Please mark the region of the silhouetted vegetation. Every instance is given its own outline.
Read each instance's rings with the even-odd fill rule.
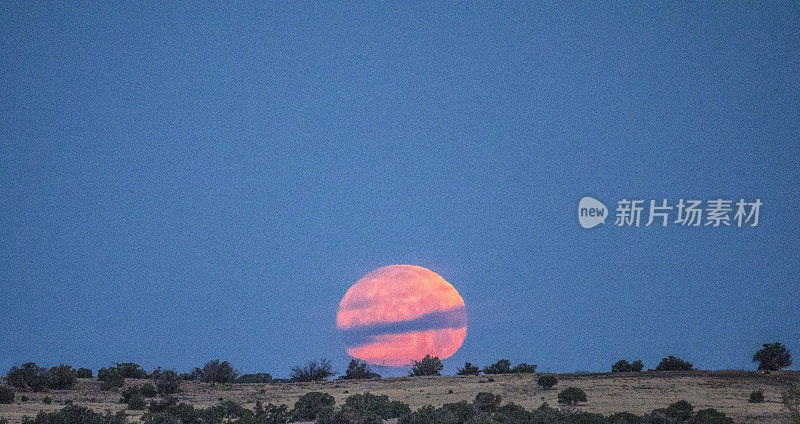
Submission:
[[[33,392],[46,390],[48,381],[46,369],[38,366],[32,362],[28,362],[19,367],[14,366],[9,371],[7,375],[7,384],[24,390]]]
[[[105,391],[120,388],[124,385],[124,379],[123,375],[117,367],[111,367],[107,368],[101,368],[98,372],[98,379],[100,382],[100,390]]]
[[[366,379],[381,378],[381,376],[371,370],[367,363],[353,359],[349,363],[344,376],[340,377],[343,379]]]
[[[748,400],[750,403],[762,403],[764,400],[764,396],[763,391],[759,390],[751,392],[751,393]]]
[[[474,408],[479,412],[489,414],[495,412],[499,408],[501,401],[501,396],[486,392],[481,392],[477,394],[475,399],[473,403]]]
[[[641,360],[637,360],[631,363],[624,359],[619,361],[612,365],[611,371],[616,373],[617,372],[640,372],[643,368],[643,364]]]
[[[182,380],[177,372],[172,370],[167,370],[165,371],[160,371],[154,380],[157,393],[163,396],[178,393]]]
[[[76,374],[77,378],[86,378],[90,379],[93,378],[93,371],[90,369],[81,367],[76,370]]]
[[[15,398],[15,391],[11,387],[4,385],[0,385],[0,404],[9,404],[14,402]]]
[[[206,382],[213,383],[233,383],[237,377],[237,373],[231,364],[227,361],[221,361],[218,359],[207,362],[202,369],[201,379]]]
[[[543,375],[538,378],[537,383],[540,386],[545,390],[549,390],[553,388],[558,382],[557,378],[553,375]]]
[[[509,360],[505,359],[501,359],[496,363],[492,365],[488,366],[483,369],[484,374],[502,374],[511,373],[511,364]]]
[[[656,368],[657,371],[687,371],[693,369],[693,365],[690,363],[674,356],[671,355],[666,358],[663,358],[662,360]]]
[[[25,416],[22,421],[23,424],[122,424],[126,423],[125,413],[119,412],[113,415],[109,412],[105,414],[97,413],[85,407],[81,406],[70,405],[58,411],[54,412],[39,412],[34,419]]]
[[[587,397],[585,393],[582,389],[575,387],[569,387],[565,389],[558,393],[557,399],[558,403],[561,403],[569,405],[574,405],[580,402],[587,402]]]
[[[439,358],[427,355],[419,361],[415,360],[409,376],[438,376],[443,368],[443,364]]]
[[[515,366],[511,369],[511,373],[535,373],[536,371],[537,365],[533,364],[528,364],[523,362]]]
[[[236,383],[272,383],[273,379],[270,373],[254,373],[252,374],[244,374],[240,376],[236,379]]]
[[[330,361],[326,359],[323,359],[319,361],[311,361],[304,365],[292,368],[290,380],[294,382],[308,382],[325,380],[337,374],[334,370]]]
[[[46,373],[48,388],[59,390],[71,389],[75,385],[77,377],[77,371],[70,366],[62,364],[51,368]]]
[[[775,343],[767,344],[763,344],[763,348],[758,351],[754,356],[752,362],[759,362],[758,370],[777,371],[791,366],[792,362],[791,355],[787,348],[780,343]]]
[[[293,419],[298,420],[306,420],[304,421],[314,420],[324,412],[332,410],[335,404],[335,399],[330,394],[319,392],[310,392],[300,397],[294,406],[292,413]]]
[[[466,362],[463,368],[458,371],[456,375],[479,375],[480,371],[479,367],[477,366],[472,365],[470,362]]]

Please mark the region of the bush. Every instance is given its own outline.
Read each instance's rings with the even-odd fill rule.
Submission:
[[[32,362],[28,362],[19,367],[14,366],[9,371],[7,375],[7,384],[19,388],[29,391],[42,391],[47,389],[48,382],[46,369],[38,366]]]
[[[362,417],[368,417],[377,416],[382,419],[387,419],[398,418],[411,412],[407,404],[397,401],[390,402],[387,395],[375,395],[368,393],[351,395],[346,399],[341,409],[346,415]]]
[[[14,402],[15,398],[15,392],[10,386],[0,385],[0,404],[10,404]]]
[[[748,401],[751,403],[762,403],[764,400],[764,395],[762,391],[761,390],[757,390],[752,392],[751,393]]]
[[[494,412],[498,409],[501,402],[501,398],[500,395],[495,395],[491,393],[481,392],[477,394],[473,404],[474,407],[477,411],[489,414]]]
[[[463,368],[457,372],[457,375],[479,375],[480,371],[478,366],[473,366],[470,362],[466,362]]]
[[[642,361],[640,360],[636,360],[632,363],[631,364],[631,371],[634,372],[640,372],[643,370],[644,366]]]
[[[143,396],[140,393],[133,396],[127,401],[128,409],[133,410],[144,410],[147,404]]]
[[[75,385],[77,377],[77,372],[70,366],[62,364],[61,365],[53,367],[46,373],[48,387],[52,389],[70,389]]]
[[[791,355],[787,348],[778,342],[770,344],[763,344],[763,348],[756,353],[753,358],[752,362],[759,362],[758,370],[777,371],[791,366],[792,362]]]
[[[463,423],[469,422],[476,414],[476,410],[474,404],[469,403],[465,401],[462,401],[454,403],[448,403],[443,405],[442,409],[450,412],[445,415],[452,416],[455,418],[456,422]]]
[[[42,403],[47,405],[52,404],[53,400],[51,397],[47,396],[42,399]]]
[[[111,367],[109,368],[101,368],[98,372],[98,379],[100,382],[100,390],[105,391],[119,388],[123,387],[124,383],[124,378],[120,372],[116,367]]]
[[[674,356],[671,355],[666,358],[663,358],[662,360],[656,368],[657,371],[685,371],[692,370],[693,366],[692,364]]]
[[[515,366],[511,369],[511,372],[516,374],[525,373],[535,373],[536,371],[537,365],[533,364],[528,364],[523,362]]]
[[[409,376],[438,376],[443,368],[443,365],[438,357],[432,357],[427,355],[419,361],[415,360]]]
[[[116,366],[117,370],[119,371],[123,378],[144,379],[148,377],[147,372],[141,368],[139,364],[133,363],[117,363]]]
[[[130,386],[120,391],[120,396],[119,403],[127,403],[133,396],[140,395],[140,390],[138,386]]]
[[[334,397],[326,393],[318,392],[309,392],[298,399],[294,406],[292,414],[294,420],[307,421],[315,420],[323,411],[332,409],[335,404],[335,400]]]
[[[543,375],[538,378],[537,383],[540,386],[545,390],[549,390],[553,388],[558,382],[557,378],[553,375]]]
[[[85,407],[79,406],[69,405],[58,411],[49,413],[45,412],[38,413],[35,419],[23,418],[22,424],[119,424],[126,424],[125,413],[119,412],[113,416],[110,412],[104,414],[97,413]]]
[[[149,383],[145,383],[139,386],[139,390],[142,396],[146,398],[151,398],[156,396],[158,392],[156,388],[153,384]]]
[[[733,424],[734,422],[732,418],[728,417],[723,413],[716,410],[712,408],[701,410],[694,414],[692,418],[689,421],[690,424]]]
[[[215,383],[233,383],[236,379],[237,373],[229,362],[217,360],[210,361],[205,364],[202,371],[202,380],[206,382]]]
[[[510,361],[506,359],[501,359],[496,363],[483,369],[484,374],[502,374],[511,373]]]
[[[311,361],[305,365],[292,368],[290,380],[294,382],[308,382],[325,380],[337,374],[333,369],[330,361],[326,359],[323,359],[318,362],[316,361]]]
[[[78,368],[76,372],[76,377],[79,378],[87,378],[89,379],[93,378],[93,372],[91,369],[85,368],[81,367],[83,368]]]
[[[561,403],[569,405],[574,405],[580,402],[587,402],[587,397],[585,393],[582,389],[575,387],[569,387],[565,389],[558,393],[557,399],[558,403]]]
[[[631,372],[631,364],[626,360],[622,359],[612,365],[611,369],[612,373],[623,372]]]
[[[342,379],[366,379],[381,378],[381,376],[370,369],[367,363],[353,359],[349,363],[344,376],[342,376]]]
[[[277,406],[271,403],[269,403],[265,408],[260,401],[257,401],[254,410],[254,416],[257,424],[281,424],[288,423],[291,418],[291,414],[288,410],[288,406],[284,405]]]
[[[180,383],[182,381],[177,372],[170,370],[165,371],[161,371],[155,381],[156,390],[161,395],[168,395],[176,393],[179,391]]]
[[[273,379],[270,373],[255,373],[253,374],[244,374],[240,376],[236,379],[236,383],[271,383]]]

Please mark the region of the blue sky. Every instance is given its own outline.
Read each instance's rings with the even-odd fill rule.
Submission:
[[[125,4],[13,3],[0,5],[0,107],[0,371],[26,361],[98,368],[119,360],[186,370],[215,358],[229,359],[239,370],[286,376],[292,365],[314,358],[331,358],[342,371],[347,360],[343,338],[335,329],[336,306],[350,285],[374,267],[406,262],[434,269],[457,288],[468,306],[468,336],[463,348],[444,364],[450,374],[466,361],[485,365],[503,357],[553,371],[607,371],[618,358],[642,359],[650,369],[665,355],[677,355],[704,369],[755,368],[749,361],[761,343],[780,341],[800,355],[799,266],[800,190],[800,6],[796,4],[553,4],[503,7],[487,3],[373,5],[292,3],[288,5]],[[612,205],[619,199],[760,198],[763,204],[758,228],[613,227],[579,228],[575,205],[586,194]]]

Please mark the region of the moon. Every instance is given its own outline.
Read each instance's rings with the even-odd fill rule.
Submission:
[[[347,353],[353,357],[374,365],[394,367],[408,367],[426,355],[437,356],[442,359],[452,356],[462,345],[466,337],[467,324],[465,303],[456,289],[441,276],[426,268],[413,265],[388,265],[372,271],[353,284],[340,301],[337,316],[337,328],[343,332],[347,346]]]

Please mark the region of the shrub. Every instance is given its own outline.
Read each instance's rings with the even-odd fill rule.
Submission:
[[[558,403],[561,403],[569,405],[574,405],[578,403],[587,401],[587,397],[585,393],[582,389],[575,387],[569,387],[558,393],[557,399]]]
[[[77,377],[77,372],[70,366],[62,364],[61,365],[53,367],[46,373],[48,387],[52,389],[70,389],[75,385]]]
[[[733,424],[734,422],[732,418],[728,417],[723,413],[716,410],[712,408],[701,410],[694,414],[692,418],[688,422],[691,424]]]
[[[668,416],[677,420],[685,421],[690,419],[692,415],[693,407],[690,403],[684,400],[682,400],[671,404],[664,410]]]
[[[236,383],[271,383],[273,379],[270,373],[255,373],[253,374],[244,374],[240,376],[236,379]]]
[[[139,364],[128,362],[130,363],[117,363],[116,366],[117,370],[119,371],[123,378],[144,379],[148,377],[147,372],[141,368]]]
[[[452,416],[455,418],[456,422],[463,423],[469,422],[476,414],[476,410],[473,404],[469,403],[465,401],[459,401],[461,402],[443,404],[442,409],[450,412],[447,416]]]
[[[29,391],[41,391],[47,389],[47,373],[45,368],[37,366],[34,362],[28,362],[19,367],[14,366],[9,371],[7,375],[7,384],[19,388]]]
[[[147,404],[143,396],[139,393],[138,393],[131,397],[130,397],[127,403],[128,409],[133,410],[144,410]]]
[[[622,359],[611,366],[612,373],[619,372],[630,372],[631,370],[631,364],[626,360]]]
[[[484,374],[502,374],[511,373],[510,361],[506,359],[501,359],[496,363],[483,369]]]
[[[756,353],[753,358],[752,362],[759,362],[758,370],[777,371],[791,366],[792,362],[791,355],[787,348],[778,342],[770,344],[763,344],[763,348]]]
[[[349,363],[344,376],[342,376],[342,379],[364,379],[381,378],[381,376],[370,369],[367,363],[353,359]]]
[[[558,382],[557,378],[553,375],[543,375],[538,378],[537,383],[540,386],[545,390],[549,390],[553,388]]]
[[[523,362],[515,366],[511,369],[511,372],[516,374],[523,373],[535,373],[536,371],[537,365],[533,364],[528,364]]]
[[[325,410],[331,410],[335,404],[335,400],[334,397],[326,393],[318,392],[309,392],[298,399],[294,406],[292,413],[294,420],[303,420],[307,421],[314,420]]]
[[[21,399],[20,397],[21,402],[28,402],[30,399],[25,395],[21,395]]]
[[[159,373],[157,379],[155,380],[155,384],[157,391],[160,395],[167,395],[177,393],[180,387],[181,379],[178,374],[178,373],[172,370],[167,370]]]
[[[217,360],[210,361],[205,364],[202,371],[202,379],[207,382],[214,383],[231,383],[235,381],[237,376],[237,373],[229,362]]]
[[[748,402],[752,403],[762,403],[764,400],[764,396],[763,391],[759,390],[751,392]]]
[[[51,397],[47,396],[46,396],[42,399],[42,403],[47,405],[52,404],[53,400]]]
[[[158,392],[156,388],[153,384],[149,383],[145,383],[139,386],[139,390],[142,396],[146,398],[151,398],[156,396]]]
[[[10,404],[14,402],[15,398],[15,392],[10,386],[0,385],[0,404]]]
[[[277,406],[271,403],[269,403],[265,408],[260,401],[257,401],[254,410],[254,416],[257,424],[282,424],[290,422],[291,415],[286,405]]]
[[[491,393],[485,392],[481,392],[476,395],[473,405],[477,411],[485,413],[492,413],[496,411],[501,403],[501,399],[500,395],[495,395]]]
[[[480,371],[478,366],[473,366],[470,362],[466,362],[463,368],[458,371],[456,375],[479,375]]]
[[[311,361],[305,365],[292,368],[290,380],[296,382],[308,382],[325,380],[337,374],[333,369],[330,361],[326,359],[323,359],[318,362],[316,361]]]
[[[116,367],[111,367],[109,368],[101,368],[98,372],[98,380],[100,380],[100,390],[106,391],[123,387],[124,383],[124,378]]]
[[[409,376],[438,376],[443,368],[443,365],[438,357],[432,357],[427,355],[419,361],[415,360]]]
[[[120,398],[119,403],[128,403],[131,398],[135,396],[140,395],[140,390],[138,386],[130,386],[120,391]]]
[[[662,360],[656,368],[657,371],[687,371],[693,369],[693,365],[690,363],[674,356],[671,355],[666,358],[663,358]]]
[[[411,412],[407,404],[397,401],[390,402],[387,395],[374,395],[370,393],[351,395],[346,399],[341,409],[348,415],[362,417],[368,417],[377,416],[382,419],[387,419],[398,418]]]
[[[76,377],[79,378],[86,378],[90,379],[93,378],[93,373],[91,369],[81,367],[77,369],[76,373]]]
[[[452,412],[448,409],[443,408],[437,409],[430,405],[428,405],[400,418],[397,424],[455,424],[459,422]]]
[[[78,424],[125,424],[126,421],[124,413],[120,412],[114,415],[109,412],[105,414],[97,413],[85,407],[79,406],[69,405],[58,411],[54,412],[39,412],[34,419],[24,418],[22,424],[67,424],[71,423]]]
[[[640,372],[643,370],[644,366],[642,361],[640,360],[635,360],[635,361],[631,363],[631,371],[634,372]]]

